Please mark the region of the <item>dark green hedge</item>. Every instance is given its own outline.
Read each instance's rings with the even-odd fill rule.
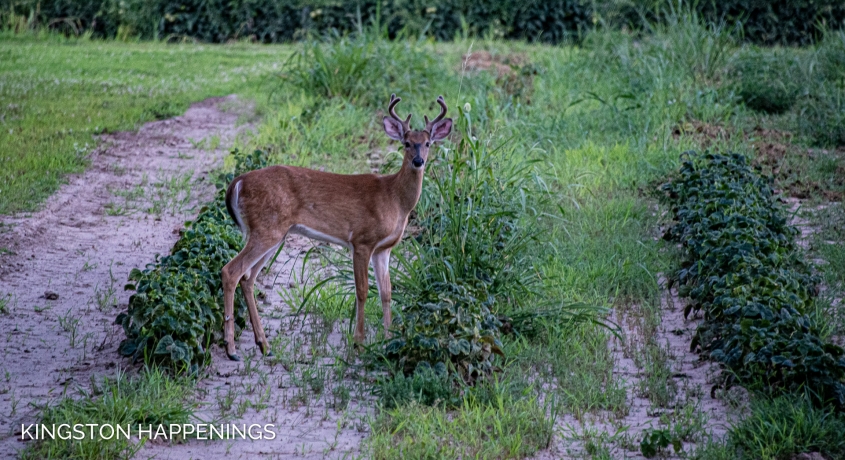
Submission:
[[[206,42],[221,42],[236,38],[251,37],[262,42],[282,42],[294,40],[311,33],[322,33],[333,30],[343,33],[355,30],[358,22],[366,26],[378,21],[392,38],[404,30],[412,34],[425,33],[442,40],[449,40],[464,32],[557,43],[567,38],[576,36],[590,24],[591,11],[586,0],[372,0],[347,1],[313,0],[184,0],[176,2],[157,0],[0,0],[0,5],[5,12],[13,8],[17,14],[35,13],[39,24],[74,32],[90,30],[98,37],[115,37],[122,25],[124,32],[144,38],[190,37]]]
[[[781,44],[802,45],[813,43],[822,38],[822,28],[838,29],[845,27],[845,1],[839,0],[694,0],[680,3],[676,1],[658,0],[605,0],[596,2],[596,14],[601,21],[615,27],[627,27],[639,30],[648,30],[648,23],[658,22],[677,14],[693,11],[707,21],[722,22],[741,31],[745,41],[767,45]]]

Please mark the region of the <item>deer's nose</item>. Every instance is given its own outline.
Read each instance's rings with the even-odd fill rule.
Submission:
[[[419,156],[415,156],[412,161],[413,166],[418,168],[420,167],[424,164],[424,160]]]

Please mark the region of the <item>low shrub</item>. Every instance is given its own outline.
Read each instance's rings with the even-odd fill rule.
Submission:
[[[267,161],[263,152],[255,151],[251,155],[233,151],[236,165],[234,174],[225,174],[220,180],[215,200],[201,210],[195,221],[186,223],[186,228],[168,256],[157,258],[143,270],[135,269],[131,271],[126,289],[136,291],[129,299],[128,309],[116,317],[116,323],[122,325],[126,337],[119,346],[119,353],[137,360],[143,358],[178,371],[196,372],[209,356],[208,347],[222,340],[223,316],[221,270],[242,248],[242,237],[225,210],[225,189],[234,176],[265,166]],[[246,306],[239,288],[235,296],[235,321],[237,334],[245,326]]]
[[[845,146],[845,88],[837,88],[832,85],[820,83],[810,96],[802,98],[797,108],[799,112],[797,117],[798,131],[809,139],[815,145],[822,147],[830,147]]]
[[[751,389],[770,394],[807,393],[817,404],[832,401],[841,408],[845,407],[845,351],[835,344],[822,341],[819,336],[820,328],[810,313],[818,279],[811,274],[794,242],[796,230],[790,227],[777,202],[769,182],[755,173],[744,156],[686,152],[677,178],[663,186],[678,223],[668,228],[664,238],[683,244],[685,258],[680,269],[673,275],[672,282],[678,284],[679,294],[690,299],[684,313],[703,311],[704,319],[696,331],[691,348],[701,350],[728,369],[727,385],[736,379]]]
[[[806,83],[798,70],[799,63],[789,59],[785,52],[764,52],[760,51],[746,53],[739,58],[733,66],[732,73],[736,83],[737,94],[742,102],[748,107],[756,111],[776,114],[785,112],[792,108],[802,91],[802,85]]]

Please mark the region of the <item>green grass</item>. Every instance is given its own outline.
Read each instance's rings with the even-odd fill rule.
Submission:
[[[159,370],[151,369],[132,376],[120,371],[113,378],[109,377],[92,384],[89,390],[82,391],[78,398],[63,398],[53,405],[49,405],[42,410],[38,423],[49,425],[62,425],[89,424],[130,426],[130,440],[116,436],[111,439],[102,439],[96,432],[93,439],[86,434],[82,439],[47,439],[34,441],[19,453],[19,459],[103,459],[132,458],[147,440],[138,441],[138,425],[153,425],[154,429],[159,425],[191,423],[194,409],[190,400],[193,383],[186,379],[174,378]]]
[[[98,144],[94,136],[103,133],[134,129],[146,121],[169,118],[183,113],[191,103],[210,97],[236,93],[266,102],[266,79],[289,54],[289,47],[217,46],[170,45],[154,43],[124,43],[66,39],[50,35],[45,38],[22,37],[3,34],[0,38],[0,132],[0,162],[5,166],[0,173],[0,215],[36,210],[41,202],[63,183],[67,174],[82,172],[87,164],[87,157]]]
[[[742,459],[785,460],[792,459],[802,453],[819,452],[826,459],[837,460],[845,458],[845,441],[841,436],[845,426],[845,418],[840,414],[834,413],[830,410],[815,407],[808,401],[792,397],[783,397],[771,400],[762,398],[752,402],[750,415],[732,426],[725,441],[710,443],[695,453],[694,458],[703,460]]]
[[[469,398],[457,411],[451,412],[441,408],[424,406],[414,403],[394,409],[385,409],[378,414],[372,425],[372,432],[366,443],[367,457],[375,459],[391,459],[396,458],[419,459],[490,458],[504,459],[525,457],[547,447],[552,437],[555,417],[547,418],[546,409],[535,397],[516,398],[508,394],[499,394],[493,400],[481,402]]]

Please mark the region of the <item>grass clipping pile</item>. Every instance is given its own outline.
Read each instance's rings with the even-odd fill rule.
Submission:
[[[225,211],[225,189],[235,176],[267,165],[266,156],[260,150],[247,155],[236,150],[233,154],[236,162],[235,172],[223,175],[220,179],[215,201],[203,208],[195,221],[186,223],[186,229],[168,256],[158,259],[143,270],[133,269],[129,276],[131,283],[124,288],[137,292],[130,297],[127,311],[119,314],[115,323],[121,325],[126,335],[118,350],[121,355],[162,365],[177,371],[195,372],[210,359],[209,346],[222,340],[223,316],[221,270],[242,248],[242,237]],[[235,307],[235,322],[238,335],[245,326],[246,306],[243,297],[238,290]]]
[[[671,281],[679,285],[679,294],[690,299],[684,315],[703,310],[704,318],[693,339],[691,349],[699,349],[730,370],[725,375],[725,385],[738,381],[751,390],[772,394],[803,393],[819,404],[834,403],[840,410],[845,408],[845,358],[842,348],[819,338],[820,327],[811,311],[819,280],[809,270],[795,244],[796,230],[788,225],[768,181],[757,174],[742,155],[686,152],[677,178],[663,187],[678,222],[665,233],[664,238],[682,243],[686,259]]]

